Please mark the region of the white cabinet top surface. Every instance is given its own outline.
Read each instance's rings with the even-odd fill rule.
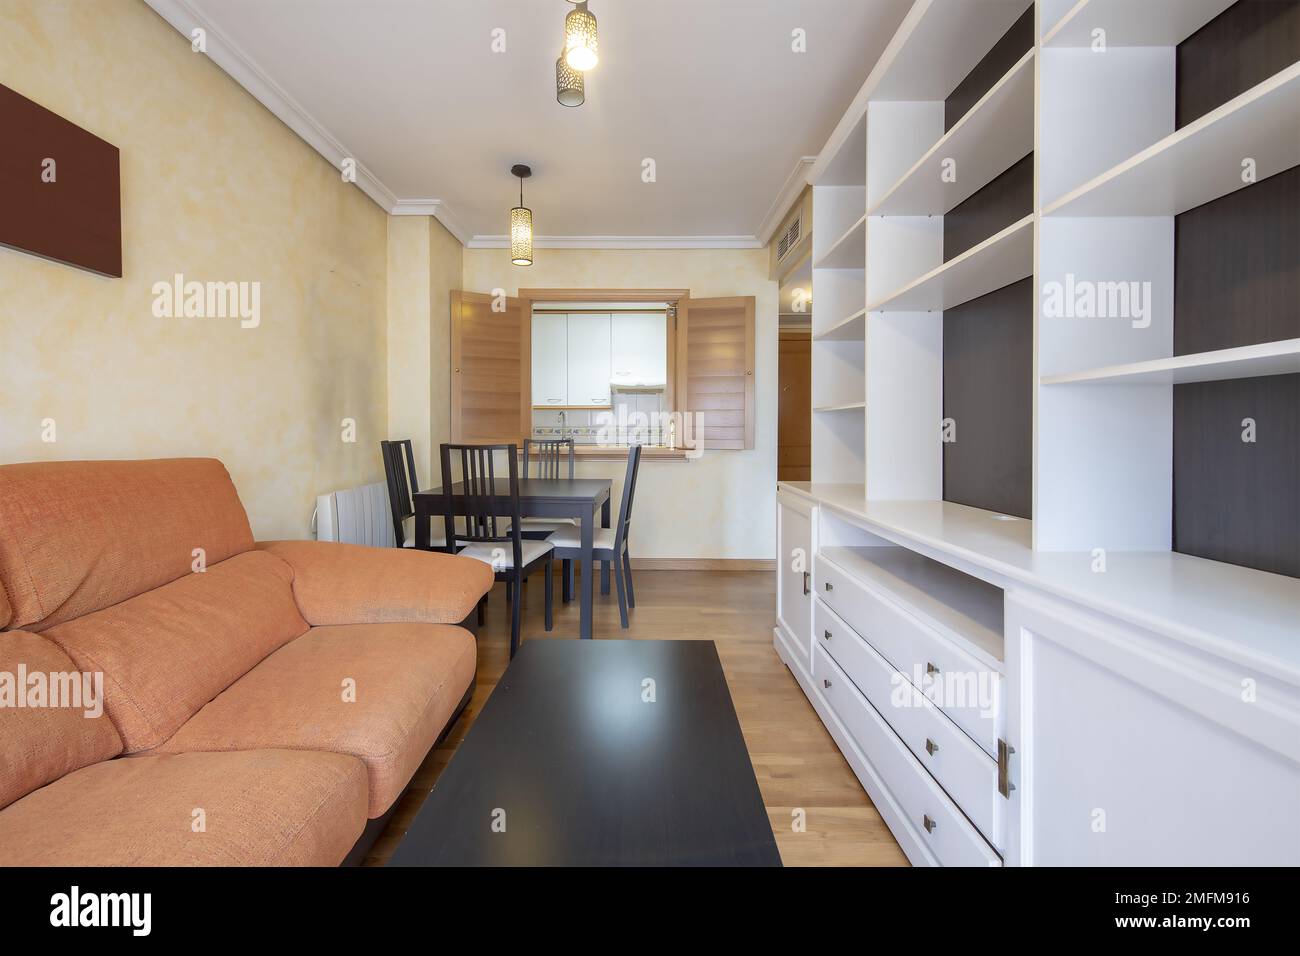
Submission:
[[[1300,580],[1173,552],[1108,552],[1105,572],[1094,572],[1094,555],[1089,552],[1045,552],[1032,550],[1032,521],[1005,521],[986,511],[944,501],[866,501],[862,485],[780,482],[780,488],[812,500],[860,522],[871,531],[905,546],[915,546],[939,560],[950,559],[959,567],[1006,588],[1022,585],[1066,599],[1250,667],[1266,669],[1269,675],[1300,686]]]

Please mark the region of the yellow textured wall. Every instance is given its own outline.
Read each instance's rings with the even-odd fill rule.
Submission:
[[[382,478],[377,443],[386,430],[386,214],[207,59],[142,2],[85,2],[81,0],[5,0],[0,6],[0,82],[121,148],[124,278],[111,280],[0,247],[0,461],[211,455],[226,461],[259,537],[305,537],[316,494]],[[189,280],[261,282],[261,323],[257,328],[241,328],[238,319],[154,317],[152,285],[180,272]],[[356,443],[343,442],[341,421],[356,420]],[[46,418],[55,420],[55,443],[41,440]]]
[[[420,474],[421,482],[428,487],[437,487],[439,482],[438,445],[451,440],[450,397],[451,378],[450,363],[451,339],[451,292],[463,288],[463,248],[460,242],[435,219],[430,219],[430,279],[429,392],[431,407],[431,446],[432,468]]]
[[[536,249],[533,267],[512,267],[506,250],[466,249],[464,253],[464,289],[485,293],[501,287],[514,296],[520,288],[688,288],[693,297],[756,296],[756,411],[755,448],[746,451],[706,450],[697,462],[658,462],[643,460],[637,486],[631,547],[634,558],[722,558],[771,559],[775,550],[778,286],[768,278],[768,250],[584,250]],[[580,464],[580,476],[615,478],[615,515],[625,463],[599,461]]]
[[[450,439],[450,292],[462,286],[462,245],[435,218],[423,216],[392,216],[388,224],[388,379],[389,383],[388,432],[392,438],[411,438],[418,478],[422,487],[437,487],[438,445]]]
[[[431,421],[429,343],[430,339],[429,250],[430,235],[429,216],[390,216],[387,223],[388,310],[388,384],[389,392],[387,436],[395,439],[410,438],[417,465],[417,476],[422,484],[426,484],[432,426]]]

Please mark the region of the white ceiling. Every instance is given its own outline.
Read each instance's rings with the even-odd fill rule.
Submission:
[[[910,5],[910,0],[590,0],[599,22],[601,63],[587,78],[587,103],[569,110],[555,101],[554,68],[569,2],[553,0],[147,0],[184,33],[196,22],[209,30],[209,55],[332,160],[354,156],[367,174],[361,184],[381,203],[402,211],[435,212],[465,240],[503,235],[519,189],[508,168],[522,161],[535,169],[525,188],[539,237],[713,237],[718,244],[741,244],[775,225],[773,204],[798,184],[789,182],[801,158],[816,155]],[[657,182],[645,185],[640,178],[645,157],[656,160]],[[792,53],[792,29],[806,30],[807,53]],[[491,52],[492,30],[505,29],[506,53]]]

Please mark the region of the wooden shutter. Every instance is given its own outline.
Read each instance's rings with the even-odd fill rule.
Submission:
[[[748,449],[754,447],[754,409],[755,299],[751,296],[707,299],[684,298],[678,301],[676,336],[676,410],[702,416],[705,449]]]
[[[452,442],[519,443],[531,433],[531,303],[525,299],[506,297],[499,299],[487,294],[453,291],[451,305],[451,432]]]

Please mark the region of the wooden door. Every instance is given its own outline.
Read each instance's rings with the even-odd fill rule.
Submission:
[[[754,447],[755,403],[754,361],[755,347],[755,298],[750,296],[706,299],[684,298],[679,300],[677,310],[676,349],[677,403],[679,411],[693,415],[703,426],[703,448],[748,449]],[[693,426],[688,431],[699,435],[698,429]]]
[[[451,398],[451,429],[453,442],[518,443],[531,433],[531,303],[524,299],[453,290],[451,306],[452,369]]]
[[[778,412],[778,481],[811,481],[811,333],[807,330],[782,330],[779,335],[778,374],[779,389]]]

